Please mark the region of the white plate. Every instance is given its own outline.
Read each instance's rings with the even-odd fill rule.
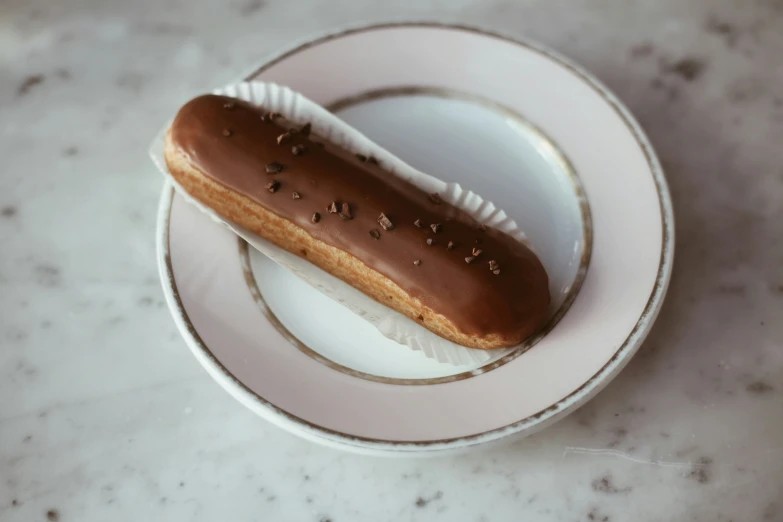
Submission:
[[[503,208],[526,232],[552,278],[555,316],[544,334],[511,354],[501,352],[494,360],[479,367],[442,365],[380,336],[371,326],[253,251],[166,188],[161,203],[158,240],[163,284],[173,315],[192,350],[210,373],[239,400],[270,421],[312,440],[347,449],[381,454],[418,453],[457,449],[540,428],[586,401],[610,380],[633,355],[652,324],[668,284],[673,252],[673,226],[670,201],[661,170],[643,133],[620,103],[590,76],[547,50],[473,29],[419,24],[394,24],[353,30],[312,41],[269,61],[248,77],[287,85],[329,108],[416,168],[448,181],[458,181]]]

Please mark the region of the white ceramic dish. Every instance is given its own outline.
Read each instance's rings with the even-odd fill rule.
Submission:
[[[668,285],[673,255],[673,216],[662,171],[643,133],[624,107],[592,77],[547,49],[469,28],[414,24],[394,24],[349,30],[309,42],[268,61],[248,77],[287,85],[332,110],[380,144],[415,167],[448,181],[458,181],[503,208],[525,231],[552,276],[557,313],[546,332],[520,350],[474,368],[443,365],[394,344],[363,321],[257,254],[165,187],[159,214],[158,242],[162,281],[174,318],[197,358],[220,384],[259,415],[305,438],[344,449],[379,454],[421,454],[466,448],[513,434],[528,434],[566,414],[598,392],[629,361],[652,325]]]

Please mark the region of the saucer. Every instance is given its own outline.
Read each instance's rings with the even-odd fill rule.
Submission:
[[[530,434],[584,403],[610,381],[631,358],[652,325],[668,285],[673,255],[673,216],[664,177],[649,143],[625,107],[591,76],[559,56],[535,44],[520,42],[471,28],[425,24],[391,24],[353,29],[305,43],[266,62],[246,78],[285,84],[327,108],[414,167],[446,181],[456,181],[504,209],[522,228],[548,271],[553,299],[552,318],[546,328],[517,349],[494,351],[488,361],[457,366],[440,363],[383,337],[374,327],[290,274],[188,204],[167,185],[162,195],[158,224],[158,250],[163,287],[176,323],[196,357],[222,386],[259,415],[300,436],[334,447],[373,454],[411,454],[463,449],[511,435]]]

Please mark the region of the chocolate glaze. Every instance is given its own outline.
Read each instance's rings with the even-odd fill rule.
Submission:
[[[172,141],[196,168],[219,183],[246,196],[276,214],[294,223],[315,238],[349,253],[394,282],[425,305],[450,320],[465,334],[479,336],[493,333],[508,336],[534,333],[547,318],[549,299],[547,275],[539,260],[528,248],[507,235],[492,229],[481,230],[476,222],[462,211],[389,174],[374,162],[349,154],[333,145],[318,146],[302,133],[292,133],[279,146],[277,138],[289,130],[280,118],[262,117],[266,111],[241,101],[214,95],[205,95],[190,101],[179,112],[171,128]],[[350,208],[350,220],[326,210],[332,202],[347,203]],[[391,222],[394,228],[385,231],[377,224],[382,212]],[[266,166],[274,161],[284,166],[281,173],[268,174]],[[274,179],[281,184],[274,194],[265,188]],[[472,256],[474,247],[483,252],[470,263],[466,263],[465,256]],[[503,272],[495,275],[488,264],[491,259]],[[305,148],[301,154],[293,154],[293,148],[299,144]],[[378,240],[370,233],[375,229],[381,234]],[[291,198],[292,191],[300,194],[299,200]],[[420,228],[413,224],[418,218],[424,226]],[[320,221],[312,219],[315,212],[320,213]]]

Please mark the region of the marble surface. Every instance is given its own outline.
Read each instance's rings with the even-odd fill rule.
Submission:
[[[270,520],[327,522],[360,521],[783,521],[783,82],[783,3],[779,0],[524,0],[451,0],[372,2],[355,0],[97,1],[5,0],[0,6],[0,382],[0,521]],[[625,372],[592,402],[562,422],[526,440],[462,456],[423,460],[390,460],[348,455],[311,445],[265,423],[233,400],[206,375],[179,337],[163,303],[155,266],[154,221],[161,180],[146,156],[146,146],[165,114],[189,96],[234,78],[263,55],[317,33],[351,22],[422,19],[469,23],[537,39],[569,55],[597,74],[631,107],[649,133],[667,169],[677,216],[676,266],[667,302],[649,339]]]

